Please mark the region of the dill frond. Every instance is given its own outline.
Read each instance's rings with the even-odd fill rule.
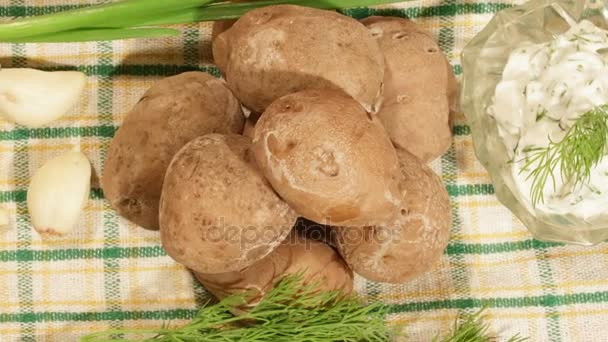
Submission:
[[[532,179],[531,194],[531,201],[534,206],[544,202],[544,192],[547,182],[551,182],[555,191],[557,184],[556,177],[560,176],[564,184],[570,183],[574,189],[589,182],[592,169],[603,159],[607,152],[608,130],[608,104],[594,108],[580,116],[568,130],[564,138],[560,141],[551,141],[547,148],[534,149],[528,154],[524,165],[520,172],[528,172],[528,179]],[[556,175],[556,169],[560,170],[559,175]]]

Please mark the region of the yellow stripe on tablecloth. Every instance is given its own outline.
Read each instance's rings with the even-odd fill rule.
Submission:
[[[187,298],[166,299],[158,298],[150,299],[146,298],[142,299],[132,299],[121,301],[120,304],[124,306],[126,305],[130,305],[134,306],[152,304],[169,304],[173,303],[177,304],[194,303],[197,301],[192,297]],[[49,300],[37,301],[37,305],[54,306],[67,305],[96,307],[107,303],[104,299],[98,300],[75,300],[71,301],[67,300],[63,301],[53,301]],[[4,302],[0,304],[0,308],[6,309],[8,308],[19,307],[20,303],[18,302],[10,303],[12,302]]]
[[[37,331],[48,334],[51,333],[53,334],[58,333],[74,332],[76,328],[74,326],[72,322],[66,326],[58,327],[37,327]],[[164,323],[150,324],[128,324],[129,329],[148,330],[163,328],[162,324]],[[108,329],[108,322],[101,321],[97,323],[88,321],[84,323],[86,323],[87,329],[91,331],[103,330]],[[21,328],[0,328],[0,336],[7,334],[17,334],[21,332]],[[170,322],[172,326],[178,326],[182,324],[185,324],[190,321],[184,320],[175,320]]]
[[[102,245],[107,240],[99,238],[101,239],[80,239],[58,240],[36,240],[31,242],[31,247],[39,247],[67,245],[76,246],[79,248],[84,248],[88,246],[95,245],[95,246]],[[121,237],[120,242],[122,246],[137,245],[153,243],[158,244],[161,238],[157,237]],[[16,241],[0,241],[0,248],[7,247],[14,247]],[[142,227],[137,229],[143,229]]]
[[[537,260],[535,256],[529,257],[520,257],[515,259],[492,261],[464,261],[462,264],[475,267],[475,268],[490,267],[504,265],[505,263],[514,264],[520,264]],[[608,254],[608,250],[583,251],[570,252],[566,252],[553,254],[549,254],[549,257],[546,259],[554,260],[560,258],[576,257],[585,256],[591,256],[604,255]],[[608,278],[605,282],[608,283]]]
[[[521,240],[524,238],[530,238],[531,234],[526,230],[520,231],[507,232],[495,233],[488,233],[468,234],[458,233],[453,235],[453,239],[469,242],[484,241],[490,239],[504,239],[508,238],[512,240]]]
[[[414,299],[427,299],[441,296],[443,299],[448,291],[444,290],[433,291],[413,292],[403,292],[399,294],[393,294],[389,293],[370,296],[361,295],[362,298],[368,300],[389,300],[395,302],[407,301]],[[495,292],[527,292],[526,295],[527,295],[534,291],[539,291],[543,289],[542,283],[537,285],[508,286],[476,287],[470,287],[468,291],[469,292],[476,295],[472,297],[479,298],[478,294],[482,294],[489,295]],[[568,289],[585,286],[604,285],[608,284],[608,280],[593,280],[583,281],[577,281],[558,283],[555,285],[557,286]]]
[[[100,273],[104,272],[103,268],[95,267],[78,269],[71,267],[72,268],[67,268],[32,270],[32,274],[37,275],[48,275],[72,273],[83,273],[85,274]],[[152,266],[133,266],[120,269],[120,272],[137,273],[141,272],[164,271],[186,271],[187,269],[178,263],[170,265]],[[0,270],[0,275],[9,275],[18,273],[18,270],[12,269]]]

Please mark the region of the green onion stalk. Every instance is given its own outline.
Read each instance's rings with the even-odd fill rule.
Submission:
[[[401,2],[404,0],[271,0],[235,3],[225,1],[203,0],[123,0],[110,3],[84,7],[51,14],[17,19],[0,24],[0,42],[15,43],[31,43],[75,42],[170,36],[180,34],[179,30],[157,27],[164,25],[184,24],[208,21],[235,19],[251,10],[269,5],[290,4],[326,9],[338,9],[362,7]]]

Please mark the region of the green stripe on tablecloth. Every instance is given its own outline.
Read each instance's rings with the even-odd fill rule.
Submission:
[[[191,24],[187,26],[183,31],[184,40],[183,41],[183,48],[184,64],[189,67],[198,68],[200,60],[199,48],[200,34],[198,29],[198,25]]]
[[[41,66],[37,69],[48,71],[64,71],[75,70],[80,71],[90,76],[129,76],[152,77],[166,77],[175,75],[183,72],[196,71],[207,72],[217,77],[221,77],[221,72],[215,65],[207,65],[197,66],[191,65],[159,64],[124,64],[122,65],[87,65],[65,66]],[[456,75],[460,75],[462,73],[460,65],[453,65],[453,69]]]
[[[403,304],[394,304],[389,306],[391,313],[408,312],[416,312],[447,309],[461,309],[480,308],[486,306],[493,308],[518,308],[547,306],[556,307],[567,305],[580,304],[608,303],[608,291],[584,293],[578,293],[562,295],[550,295],[519,297],[487,298],[469,298],[419,302]]]
[[[506,4],[486,3],[462,4],[452,3],[443,5],[421,8],[399,9],[384,9],[386,10],[361,8],[344,10],[343,13],[357,18],[361,18],[373,15],[386,15],[406,16],[410,18],[441,16],[452,16],[468,14],[490,14],[511,6]],[[58,12],[84,6],[73,5],[51,6],[31,6],[12,5],[8,6],[0,6],[0,17],[16,17],[40,15]]]
[[[30,312],[34,309],[33,296],[32,262],[17,260],[17,291],[20,313]],[[14,141],[14,153],[13,177],[17,186],[24,188],[28,186],[30,176],[29,171],[29,162],[28,141]],[[31,248],[32,234],[32,228],[29,219],[26,202],[17,203],[16,209],[18,214],[16,218],[17,241],[16,246],[17,250],[28,250]],[[21,44],[15,44],[11,46],[13,58],[11,62],[14,67],[27,67],[25,46]],[[21,322],[20,327],[20,340],[26,342],[34,341],[35,329],[35,325],[30,322]],[[21,0],[14,0],[11,4],[21,4]]]
[[[138,257],[145,258],[155,258],[168,256],[160,245],[159,246],[137,247],[122,247],[102,248],[80,249],[75,248],[71,249],[31,250],[27,249],[7,250],[0,250],[0,262],[29,261],[55,261],[85,259],[105,259],[109,258],[122,259]],[[563,244],[538,241],[533,239],[520,241],[496,243],[473,243],[451,242],[446,249],[447,256],[458,255],[479,255],[508,253],[546,248],[553,248],[565,246]]]
[[[45,7],[37,6],[11,5],[9,6],[0,6],[0,17],[16,17],[31,16],[54,13],[57,12],[73,9],[80,7],[85,7],[82,5],[72,5],[50,6],[43,6]]]
[[[418,302],[403,304],[388,304],[389,313],[421,312],[446,309],[476,309],[486,306],[493,308],[505,309],[548,306],[560,306],[580,304],[608,303],[608,291],[569,294],[561,295],[549,295],[509,298],[505,297],[495,298],[465,298]],[[93,312],[25,312],[17,314],[0,314],[0,322],[22,322],[27,323],[52,321],[56,322],[69,321],[79,322],[86,321],[99,321],[154,320],[160,320],[164,321],[193,319],[198,310],[176,309],[177,310],[137,311],[115,311]]]
[[[535,254],[542,291],[545,296],[553,296],[557,294],[557,291],[553,274],[553,270],[547,256],[548,252],[548,248],[541,248],[535,249]],[[562,341],[561,336],[561,328],[559,316],[559,312],[556,307],[555,303],[551,302],[543,302],[542,304],[545,308],[545,313],[547,321],[547,330],[549,337],[549,341],[554,342],[558,342]]]
[[[0,203],[7,202],[11,202],[22,203],[26,201],[27,194],[27,190],[17,190],[15,191],[3,191],[5,192],[0,191]],[[103,191],[98,188],[93,188],[90,192],[89,198],[93,200],[103,200],[104,198]]]
[[[121,296],[120,259],[110,256],[104,259],[104,296],[107,308],[111,311],[122,311]],[[113,124],[113,100],[114,96],[112,75],[99,76],[99,86],[97,106],[99,124],[102,126],[109,126]],[[120,247],[120,234],[117,222],[117,213],[109,207],[105,207],[103,214],[103,222],[104,250],[109,250]],[[112,66],[113,62],[112,57],[113,51],[111,42],[98,42],[97,49],[99,56],[98,62],[101,67]],[[101,147],[99,151],[102,163],[105,164],[105,159],[107,151],[109,147],[110,139],[104,139]],[[122,328],[122,323],[113,319],[110,323],[110,327],[116,329]]]
[[[492,254],[516,252],[521,251],[532,250],[564,246],[562,243],[545,242],[533,239],[529,239],[527,240],[511,242],[493,243],[463,243],[451,242],[447,247],[446,252],[448,255],[471,254]]]
[[[0,141],[13,141],[35,139],[48,139],[59,138],[82,137],[91,137],[112,138],[118,128],[114,126],[103,125],[99,126],[75,127],[52,127],[31,129],[25,128],[17,128],[12,130],[0,131]]]
[[[495,191],[492,184],[470,184],[462,185],[450,184],[446,184],[447,191],[451,197],[476,196],[481,196],[494,195]],[[451,158],[455,160],[455,156],[448,156]]]
[[[405,16],[411,18],[442,16],[448,16],[452,17],[457,15],[472,14],[492,14],[499,10],[510,7],[511,6],[506,4],[484,3],[465,4],[452,2],[440,5],[421,8],[397,9],[377,9],[365,8],[349,9],[342,11],[345,14],[358,19],[373,15],[392,16]]]
[[[0,131],[0,141],[10,141],[34,139],[47,139],[58,138],[81,137],[92,137],[113,138],[118,127],[110,125],[100,125],[98,126],[74,127],[52,127],[31,129],[23,128],[17,128],[12,130]],[[454,127],[455,136],[466,136],[470,135],[470,127],[466,125],[459,125]]]
[[[219,69],[212,65],[196,66],[192,66],[168,64],[145,64],[141,65],[133,64],[113,65],[109,63],[104,65],[89,65],[67,66],[42,66],[38,69],[48,71],[55,71],[78,70],[90,76],[154,76],[163,77],[170,76],[189,71],[198,71],[207,72],[217,77],[221,75]]]
[[[63,249],[41,250],[32,250],[28,249],[18,250],[0,250],[0,262],[29,261],[45,262],[46,261],[59,261],[83,259],[117,259],[140,258],[155,258],[167,256],[163,248],[159,245],[145,247],[119,247],[103,248],[81,249]]]

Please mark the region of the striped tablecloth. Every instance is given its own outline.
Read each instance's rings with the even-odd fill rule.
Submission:
[[[191,70],[218,71],[211,65],[210,24],[183,26],[182,36],[167,39],[73,44],[0,44],[0,62],[3,67],[33,67],[47,70],[76,69],[86,72],[90,79],[85,93],[75,111],[47,128],[28,129],[0,121],[0,205],[12,213],[14,221],[10,229],[0,232],[0,341],[73,341],[83,334],[113,327],[157,327],[168,322],[176,325],[188,321],[196,312],[206,294],[186,270],[167,257],[160,246],[158,234],[140,229],[117,216],[104,200],[98,182],[94,182],[90,201],[75,233],[64,238],[45,242],[32,230],[25,203],[28,178],[47,160],[78,145],[90,159],[97,174],[101,173],[110,140],[125,116],[147,87],[160,78]],[[404,323],[408,341],[428,341],[438,332],[447,330],[460,310],[474,312],[486,304],[493,331],[505,337],[519,332],[535,341],[608,341],[608,250],[605,245],[587,248],[544,243],[533,239],[519,221],[496,201],[488,176],[474,156],[469,128],[461,114],[457,119],[453,148],[431,166],[443,177],[453,202],[453,223],[452,240],[440,264],[427,275],[402,286],[389,286],[357,279],[356,287],[363,295],[390,303],[393,321]],[[434,33],[459,75],[459,55],[465,43],[483,27],[496,11],[522,1],[427,0],[404,3],[384,10],[357,10],[348,13],[357,17],[376,14],[407,15]],[[53,12],[85,1],[70,0],[0,0],[0,19]]]

